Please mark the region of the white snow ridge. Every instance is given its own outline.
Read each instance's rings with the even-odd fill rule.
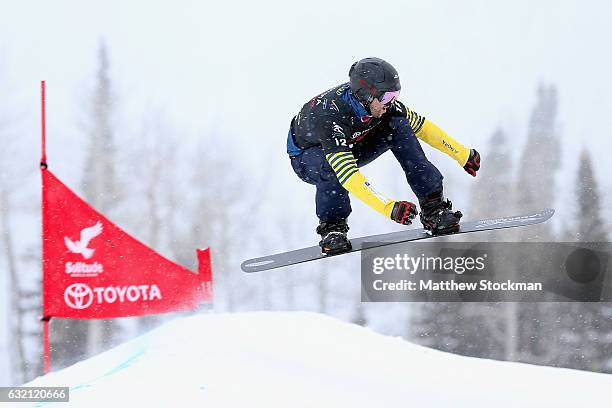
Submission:
[[[309,407],[552,407],[611,406],[612,376],[579,371],[462,357],[414,345],[401,339],[384,336],[367,329],[318,314],[298,312],[258,312],[254,313],[201,315],[174,321],[148,334],[73,366],[34,380],[27,386],[70,386],[70,403],[35,404],[34,406],[107,407],[264,407],[269,408]]]

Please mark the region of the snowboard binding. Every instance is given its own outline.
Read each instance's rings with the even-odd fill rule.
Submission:
[[[327,222],[321,222],[317,228],[316,231],[322,238],[319,245],[323,254],[329,256],[351,251],[352,247],[351,243],[347,236],[347,233],[349,229],[345,219],[340,221],[331,223]]]
[[[452,203],[449,199],[444,200],[441,192],[432,195],[426,199],[419,200],[421,207],[420,220],[425,230],[432,235],[442,235],[455,233],[459,231],[460,227],[459,223],[463,214],[459,211],[452,211]]]

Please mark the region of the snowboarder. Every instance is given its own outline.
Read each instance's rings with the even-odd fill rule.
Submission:
[[[351,250],[351,244],[347,236],[348,228],[347,219],[351,211],[349,192],[386,217],[408,226],[418,214],[416,205],[411,202],[391,200],[376,191],[359,170],[390,149],[403,169],[409,185],[418,199],[421,208],[420,220],[426,230],[436,235],[458,231],[461,211],[452,211],[452,203],[443,196],[443,177],[439,171],[426,157],[417,138],[452,157],[471,175],[475,176],[480,167],[480,154],[474,149],[467,148],[449,136],[435,124],[408,108],[398,100],[401,87],[398,73],[389,63],[378,58],[370,57],[353,63],[349,72],[350,81],[322,93],[305,104],[291,122],[287,142],[287,148],[293,170],[303,181],[316,186],[316,213],[320,222],[316,230],[321,237],[320,244],[323,254],[332,255]]]

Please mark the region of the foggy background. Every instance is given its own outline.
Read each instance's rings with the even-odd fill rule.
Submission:
[[[483,169],[474,180],[451,159],[424,145],[427,156],[444,173],[446,194],[468,219],[528,212],[552,205],[558,212],[547,226],[513,233],[477,236],[473,239],[542,240],[606,240],[612,188],[610,159],[612,114],[612,59],[607,44],[612,7],[605,1],[390,1],[380,4],[362,1],[316,2],[222,2],[112,1],[0,2],[0,182],[2,245],[0,264],[0,384],[18,384],[40,374],[40,174],[40,80],[47,80],[48,167],[76,192],[128,232],[171,259],[194,269],[196,247],[212,246],[217,310],[315,310],[372,327],[378,331],[457,353],[608,372],[612,330],[607,305],[459,305],[359,304],[359,255],[352,255],[251,276],[241,273],[239,263],[246,258],[315,244],[314,188],[300,181],[292,171],[284,149],[289,121],[307,99],[346,80],[351,62],[369,56],[385,58],[399,70],[402,87],[401,100],[464,144],[480,150]],[[159,324],[167,316],[93,323],[52,321],[53,361],[56,368],[96,353]],[[387,154],[362,170],[376,188],[392,198],[415,200],[396,161]],[[386,232],[401,228],[353,199],[350,236]]]

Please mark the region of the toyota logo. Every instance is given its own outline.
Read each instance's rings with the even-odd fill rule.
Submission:
[[[92,304],[93,300],[93,293],[91,289],[88,285],[80,283],[76,283],[67,287],[64,294],[64,299],[66,304],[70,307],[74,309],[84,309],[88,307]]]

